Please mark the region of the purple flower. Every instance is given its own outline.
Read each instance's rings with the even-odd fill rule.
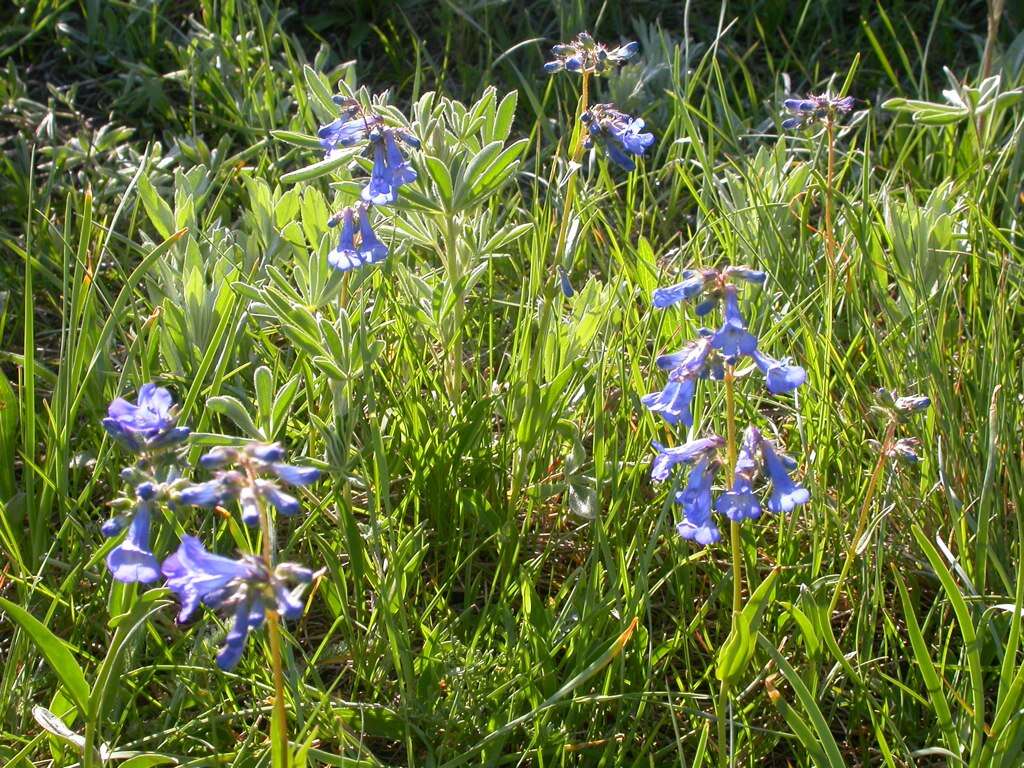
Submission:
[[[287,619],[297,618],[302,612],[301,594],[314,576],[309,570],[290,563],[280,564],[271,573],[257,557],[247,556],[235,560],[208,552],[197,538],[185,535],[179,549],[163,563],[162,570],[168,588],[178,596],[181,608],[177,621],[183,624],[191,619],[201,603],[212,608],[231,608],[233,620],[217,659],[218,666],[226,670],[232,669],[239,660],[250,632],[261,627],[268,609],[276,610]],[[297,587],[288,590],[287,581],[299,582]]]
[[[912,437],[898,439],[892,446],[888,454],[910,464],[916,464],[920,462],[918,451],[920,444],[919,440]]]
[[[909,414],[924,411],[930,406],[931,402],[929,397],[921,395],[897,397],[894,402],[895,408],[899,411]]]
[[[113,578],[124,583],[151,583],[159,578],[160,564],[149,548],[151,510],[149,501],[140,499],[136,505],[128,527],[128,531],[123,541],[108,553],[106,562]],[[117,533],[113,526],[104,525],[104,533],[113,530],[113,536]]]
[[[635,167],[634,157],[643,155],[654,142],[653,133],[643,131],[644,121],[639,118],[634,118],[616,109],[610,104],[596,104],[580,117],[588,131],[584,146],[589,149],[596,144],[603,146],[610,159],[628,171],[632,171]]]
[[[746,322],[740,311],[736,286],[727,283],[722,289],[725,303],[723,325],[712,337],[712,346],[719,350],[727,360],[734,359],[742,355],[750,355],[756,350],[757,339],[747,331]]]
[[[643,396],[640,401],[651,411],[660,415],[669,423],[674,425],[681,422],[688,427],[693,425],[691,405],[696,388],[696,381],[704,371],[711,348],[711,342],[706,338],[691,343],[680,352],[659,357],[656,362],[659,368],[669,371],[669,380],[663,390]]]
[[[176,426],[177,419],[172,397],[169,391],[148,382],[140,388],[136,405],[118,397],[109,404],[107,417],[101,423],[111,436],[129,450],[139,452],[173,445],[185,439],[189,433],[188,428]]]
[[[746,429],[737,459],[732,489],[718,497],[714,509],[733,521],[740,522],[745,519],[756,519],[760,517],[762,510],[757,496],[753,493],[753,482],[758,470],[758,457],[761,451],[762,436],[759,430],[751,425]]]
[[[692,440],[680,446],[668,448],[655,441],[652,446],[658,451],[652,463],[652,481],[661,482],[668,478],[673,468],[680,463],[688,464],[715,454],[725,443],[724,439],[715,435],[709,437]]]
[[[606,74],[614,68],[635,56],[639,49],[639,43],[632,42],[613,48],[597,42],[586,32],[582,32],[571,43],[559,44],[552,47],[553,60],[545,63],[544,68],[547,73],[555,73],[564,70],[574,72],[587,72],[598,75]]]
[[[363,204],[357,208],[349,207],[341,212],[342,228],[338,246],[328,254],[328,264],[343,272],[383,260],[388,254],[388,247],[378,239],[372,228],[369,215],[369,206]],[[358,214],[359,241],[356,245],[356,224],[355,219]]]
[[[715,472],[718,467],[718,462],[705,455],[691,468],[686,488],[676,494],[676,502],[683,507],[684,519],[676,525],[677,531],[682,538],[693,541],[704,546],[717,542],[720,538],[720,533],[711,516],[712,503],[711,490]]]
[[[384,122],[379,115],[356,114],[352,112],[348,112],[329,124],[320,128],[318,132],[321,147],[326,151],[326,157],[330,158],[341,148],[350,147],[366,139],[370,130]]]
[[[774,359],[755,349],[752,356],[759,369],[764,373],[767,389],[773,394],[783,394],[794,390],[806,381],[806,372],[802,367]]]
[[[716,278],[719,273],[715,270],[687,270],[682,273],[683,280],[675,285],[655,289],[652,296],[652,305],[656,308],[665,308],[674,304],[694,298],[700,295],[708,282]]]
[[[418,141],[406,134],[387,128],[377,127],[369,135],[373,161],[370,181],[362,192],[362,200],[377,205],[389,205],[397,200],[399,187],[417,180],[417,175],[402,153],[396,141],[396,137],[413,146],[418,146]]]
[[[788,472],[795,468],[795,463],[788,457],[777,452],[774,444],[769,439],[761,439],[761,450],[764,468],[772,486],[772,490],[768,503],[768,509],[775,514],[788,513],[797,507],[809,501],[810,495],[808,490],[791,479]]]
[[[783,101],[783,106],[791,116],[782,122],[782,128],[787,130],[797,128],[811,123],[834,119],[840,115],[848,113],[853,109],[855,102],[853,97],[838,98],[827,93],[819,95],[812,95],[804,99],[798,99],[790,98]]]

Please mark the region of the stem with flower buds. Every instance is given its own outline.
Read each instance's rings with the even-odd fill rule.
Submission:
[[[575,118],[575,122],[571,140],[572,144],[570,155],[570,174],[568,178],[558,238],[554,254],[556,261],[564,257],[563,251],[566,245],[568,227],[574,205],[576,182],[576,174],[572,172],[571,164],[578,164],[582,156],[584,145],[583,127],[581,118],[589,108],[589,81],[590,73],[584,69],[582,73],[581,94]]]
[[[859,512],[857,527],[847,552],[843,567],[833,591],[828,610],[830,618],[835,610],[844,584],[857,553],[858,544],[866,528],[871,504],[881,475],[894,439],[897,422],[893,419],[888,427],[880,449],[877,463],[869,479],[867,490]]]
[[[279,753],[276,760],[271,761],[276,768],[288,768],[289,761],[288,732],[281,647],[281,636],[279,616],[276,610],[267,607],[265,612],[272,664],[274,687],[274,708],[271,726],[276,725]],[[268,574],[273,571],[272,533],[269,518],[263,501],[257,493],[255,499],[259,512],[259,523],[261,534],[262,553],[261,558]],[[247,465],[246,470],[249,482],[255,487],[255,472]],[[272,749],[275,739],[271,737]]]
[[[738,452],[735,399],[735,377],[733,365],[726,365],[724,378],[726,401],[727,431],[727,458],[726,477],[732,477],[735,472]],[[740,522],[730,521],[730,542],[732,569],[732,601],[731,630],[736,631],[737,620],[742,610],[742,587],[743,577]],[[725,714],[729,703],[729,683],[724,679],[721,685],[717,716],[720,764],[724,767],[729,765],[729,753],[727,746]]]

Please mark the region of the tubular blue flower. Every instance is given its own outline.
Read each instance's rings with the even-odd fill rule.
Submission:
[[[747,331],[746,321],[739,310],[738,293],[735,285],[728,284],[723,287],[724,303],[724,321],[722,327],[712,336],[712,345],[721,352],[727,360],[733,360],[742,355],[751,355],[756,348],[757,339]]]
[[[214,479],[184,487],[177,491],[176,498],[177,502],[209,509],[226,504],[233,498],[237,498],[244,480],[241,474],[233,471],[217,473]]]
[[[271,573],[258,558],[249,555],[235,560],[207,552],[199,540],[191,536],[183,536],[179,549],[163,563],[162,570],[168,588],[178,596],[181,608],[177,621],[183,624],[191,619],[201,603],[212,608],[232,609],[233,621],[217,659],[218,666],[226,670],[233,668],[239,660],[250,632],[262,627],[267,609],[271,607],[286,618],[298,618],[302,612],[301,594],[314,575],[309,570],[290,563],[279,564]],[[287,581],[300,582],[294,589],[287,589]]]
[[[113,578],[123,583],[149,583],[158,580],[161,566],[149,547],[151,509],[148,501],[140,500],[136,505],[124,540],[108,554],[106,562]]]
[[[300,508],[300,503],[296,498],[280,490],[274,482],[257,479],[255,489],[259,496],[266,500],[269,503],[282,515],[289,516],[296,514]]]
[[[737,459],[732,489],[716,499],[715,510],[735,522],[740,522],[745,519],[758,519],[762,511],[758,498],[753,491],[753,481],[758,469],[758,459],[761,449],[762,436],[759,430],[751,425],[746,429]]]
[[[360,228],[360,243],[358,252],[364,263],[376,263],[382,261],[388,254],[388,247],[376,237],[371,225],[367,207],[360,212],[359,222]]]
[[[355,230],[355,211],[351,207],[345,209],[342,213],[342,219],[343,223],[338,246],[328,254],[328,263],[335,268],[343,272],[362,266],[363,261],[354,244]]]
[[[716,270],[687,270],[682,273],[683,280],[675,285],[654,289],[652,296],[652,306],[661,309],[699,296],[703,291],[707,283],[716,278],[718,274]]]
[[[668,478],[673,468],[677,465],[683,463],[688,464],[715,454],[725,443],[724,439],[716,435],[712,435],[708,437],[692,440],[680,446],[667,448],[655,440],[652,444],[657,453],[652,463],[652,471],[651,475],[654,482],[661,482]]]
[[[712,518],[711,511],[712,507],[711,488],[718,463],[706,456],[693,466],[690,472],[686,488],[676,494],[676,501],[683,507],[684,519],[676,525],[677,531],[682,538],[693,541],[703,546],[717,542],[720,538],[720,533]]]
[[[788,513],[797,507],[809,501],[810,495],[808,490],[791,479],[788,473],[794,464],[790,458],[778,453],[772,441],[762,438],[761,451],[765,471],[772,485],[772,490],[768,503],[768,509],[775,514]]]
[[[906,413],[914,413],[924,411],[930,406],[931,402],[929,397],[921,395],[897,397],[894,402],[895,408],[899,411]]]
[[[399,187],[417,180],[417,175],[404,156],[395,141],[396,131],[386,128],[377,128],[369,135],[373,158],[373,164],[370,181],[362,192],[362,200],[377,205],[389,205],[397,200]],[[407,136],[401,133],[400,137],[404,142]]]
[[[582,32],[570,43],[558,44],[552,47],[553,60],[544,64],[545,72],[554,73],[564,70],[574,72],[587,72],[598,75],[606,74],[636,55],[639,50],[639,43],[630,42],[612,49],[602,43],[597,43],[587,32]]]
[[[760,370],[764,373],[767,389],[773,394],[783,394],[794,390],[806,381],[806,372],[802,367],[775,359],[755,349],[751,356]]]
[[[588,132],[584,145],[589,148],[597,144],[603,146],[610,159],[628,171],[636,169],[633,157],[642,155],[655,141],[652,133],[643,131],[644,121],[639,118],[634,118],[616,109],[610,104],[596,104],[580,117]]]
[[[691,404],[696,388],[696,382],[703,372],[711,349],[711,342],[705,338],[691,343],[680,352],[661,356],[655,362],[662,370],[669,370],[669,380],[663,390],[643,396],[640,401],[651,411],[660,415],[669,423],[674,425],[681,422],[689,428],[693,423]]]
[[[910,464],[916,464],[920,462],[920,458],[918,452],[920,441],[915,438],[909,437],[900,439],[895,442],[890,450],[890,455]]]
[[[321,147],[325,150],[327,158],[333,157],[340,148],[350,147],[366,139],[370,130],[383,121],[378,115],[361,115],[354,117],[342,117],[320,128],[318,132]]]
[[[558,267],[558,273],[560,284],[560,288],[565,298],[572,298],[575,293],[567,272],[560,264]]]
[[[812,95],[804,99],[798,99],[790,98],[783,101],[783,107],[792,116],[783,121],[782,128],[787,130],[797,128],[812,123],[835,119],[840,115],[848,113],[853,109],[855,102],[853,97],[838,98],[830,94],[826,93],[819,95]]]
[[[177,419],[171,394],[167,389],[148,383],[140,387],[136,405],[118,397],[109,404],[107,418],[102,420],[102,424],[109,434],[129,450],[136,452],[172,445],[186,438],[189,433],[188,428],[175,426]]]
[[[306,486],[316,481],[320,475],[320,471],[314,467],[295,466],[279,462],[274,462],[270,464],[270,470],[282,480],[287,483],[298,486]]]
[[[760,270],[755,270],[745,266],[728,266],[721,272],[725,277],[739,279],[757,285],[761,286],[765,283],[767,276],[765,272]]]

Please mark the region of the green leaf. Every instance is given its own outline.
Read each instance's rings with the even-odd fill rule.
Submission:
[[[281,130],[271,130],[271,136],[277,140],[300,147],[318,150],[322,149],[319,138],[318,137],[291,131]]]
[[[85,713],[89,695],[89,687],[84,674],[65,643],[61,640],[48,628],[26,610],[0,596],[0,606],[28,635],[60,679],[80,711]]]
[[[206,402],[208,410],[227,416],[234,424],[247,433],[251,437],[258,439],[267,439],[256,425],[244,405],[236,397],[223,395],[211,397]]]
[[[773,587],[779,572],[778,568],[772,570],[755,590],[742,610],[735,618],[734,626],[718,654],[716,673],[718,679],[730,684],[742,675],[752,659],[755,648],[755,637],[773,592]]]
[[[351,152],[343,152],[292,172],[282,175],[280,183],[289,184],[315,179],[327,174],[347,163],[353,157]]]

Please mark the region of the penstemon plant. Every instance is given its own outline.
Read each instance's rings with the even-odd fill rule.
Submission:
[[[113,503],[117,513],[101,527],[105,536],[112,537],[127,529],[124,539],[108,553],[107,564],[114,579],[127,583],[151,583],[163,576],[167,587],[180,602],[179,625],[193,621],[202,605],[229,613],[232,622],[215,662],[222,670],[231,670],[239,663],[249,634],[267,625],[275,693],[271,736],[275,765],[288,766],[288,733],[281,645],[280,619],[297,620],[303,613],[302,593],[318,574],[298,564],[278,561],[271,510],[286,517],[298,513],[301,503],[279,485],[307,486],[319,478],[319,469],[286,463],[284,451],[279,444],[249,443],[241,447],[218,445],[199,458],[201,467],[216,471],[212,480],[195,483],[182,476],[183,444],[191,432],[178,424],[171,394],[165,389],[148,383],[140,389],[136,404],[119,398],[111,403],[102,425],[115,440],[138,456],[136,462],[122,471],[122,477],[134,490]],[[177,550],[160,563],[150,547],[150,525],[153,508],[161,506],[170,513],[189,505],[214,510],[237,504],[242,522],[259,530],[262,549],[233,559],[209,552],[198,538],[185,534]],[[87,763],[94,758],[93,735],[87,730],[83,751]]]
[[[749,640],[752,630],[742,602],[743,571],[741,545],[741,523],[760,518],[763,508],[754,483],[762,476],[771,488],[765,507],[774,514],[784,514],[809,501],[809,491],[790,477],[797,463],[752,423],[739,438],[736,411],[737,366],[743,357],[751,359],[764,376],[766,388],[774,395],[793,391],[807,380],[803,367],[771,357],[758,348],[758,339],[750,333],[739,305],[740,284],[764,284],[766,273],[745,267],[728,266],[722,269],[685,270],[679,283],[653,291],[652,305],[663,309],[685,301],[697,301],[695,313],[702,318],[722,304],[722,324],[717,330],[701,329],[700,337],[678,352],[658,357],[656,366],[669,374],[665,388],[644,396],[641,403],[671,425],[694,426],[692,403],[699,380],[715,380],[724,382],[726,407],[726,437],[713,435],[691,439],[679,446],[666,447],[655,441],[656,454],[652,463],[652,481],[659,483],[671,479],[675,466],[688,466],[685,488],[673,492],[673,501],[682,507],[683,519],[675,526],[680,537],[704,546],[719,542],[721,535],[712,510],[729,520],[732,579],[731,633],[721,651],[718,672],[721,684],[716,716],[721,764],[728,765],[729,751],[726,733],[731,687],[753,652]],[[730,488],[713,499],[714,478],[723,470]],[[733,661],[735,656],[746,657],[740,664]]]

